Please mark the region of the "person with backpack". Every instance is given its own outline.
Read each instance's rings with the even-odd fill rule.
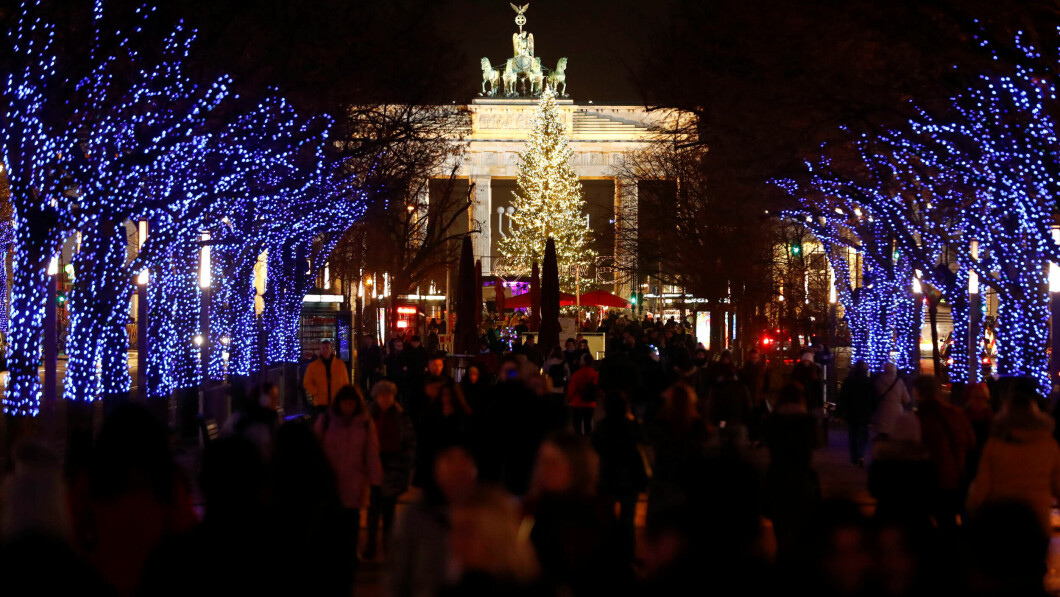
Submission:
[[[355,386],[347,385],[338,390],[330,409],[317,419],[314,429],[334,470],[343,509],[343,522],[344,530],[356,546],[360,527],[360,510],[366,506],[370,487],[381,485],[384,479],[377,431],[360,390]]]
[[[581,355],[579,369],[571,375],[567,388],[567,398],[572,411],[574,432],[581,435],[590,435],[592,431],[592,422],[596,404],[598,389],[599,376],[593,364],[593,358],[588,352]]]

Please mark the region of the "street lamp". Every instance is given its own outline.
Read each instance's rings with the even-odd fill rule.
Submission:
[[[149,268],[145,267],[137,276],[137,313],[136,317],[137,325],[137,382],[139,398],[144,402],[147,398],[147,367],[149,346],[148,333],[148,296]],[[143,247],[146,241],[148,232],[148,223],[145,219],[138,222],[137,244],[138,248],[138,258],[142,253]]]
[[[828,300],[829,304],[828,321],[828,339],[829,347],[835,355],[837,329],[837,293],[835,271],[833,267],[829,266],[829,291]],[[838,385],[837,368],[833,357],[832,362],[825,365],[825,374],[828,381],[828,389],[827,396],[830,401],[836,401]]]
[[[970,256],[974,266],[969,269],[968,293],[969,297],[969,322],[967,354],[968,370],[968,378],[970,383],[978,383],[980,365],[978,354],[981,314],[981,299],[979,288],[978,275],[974,268],[979,259],[979,244],[977,240],[971,240],[969,246]]]
[[[230,337],[224,334],[219,340],[223,348],[221,353],[223,364],[222,380],[223,379],[227,378],[229,360],[230,358]]]
[[[199,278],[199,284],[201,291],[200,326],[202,333],[202,340],[197,345],[202,346],[201,359],[203,367],[202,383],[205,384],[209,374],[210,350],[210,316],[212,276],[211,249],[210,243],[211,237],[209,232],[203,231],[201,235]]]
[[[916,338],[912,350],[911,361],[915,371],[920,372],[921,359],[920,344],[921,340],[923,309],[923,285],[921,281],[922,273],[920,270],[914,270],[915,275],[912,281],[912,287],[916,312],[914,319],[914,324],[916,328]]]
[[[210,233],[205,231],[201,235],[199,282],[200,288],[206,289],[210,288],[212,283],[211,262],[211,248],[209,244],[210,238]]]
[[[138,223],[138,254],[142,253],[143,245],[145,244],[148,231],[148,224],[146,220],[143,220]],[[147,285],[149,278],[149,269],[145,267],[138,275],[137,280],[137,285]]]
[[[1051,350],[1049,364],[1050,386],[1056,385],[1060,379],[1060,264],[1050,261],[1048,279],[1050,295],[1050,320]],[[1053,225],[1051,229],[1052,241],[1060,245],[1060,226]],[[1051,391],[1051,387],[1046,389]]]
[[[43,345],[44,377],[43,393],[41,403],[41,411],[46,428],[49,433],[53,431],[55,409],[57,397],[57,334],[58,256],[50,260],[47,270],[47,296],[45,312]]]
[[[198,391],[198,402],[196,415],[202,415],[204,411],[205,395],[205,388],[208,379],[211,354],[210,337],[210,314],[212,277],[210,235],[209,231],[202,231],[201,236],[199,274],[199,285],[201,290],[200,313],[200,333],[193,338],[193,342],[198,349],[201,369],[201,376]],[[186,420],[184,428],[189,430],[194,429],[194,423]],[[190,415],[190,404],[186,413]]]

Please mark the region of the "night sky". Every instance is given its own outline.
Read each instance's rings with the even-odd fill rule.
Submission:
[[[535,55],[541,57],[545,67],[553,68],[560,57],[568,56],[567,80],[572,98],[580,104],[592,100],[597,103],[643,103],[629,75],[640,51],[639,36],[644,31],[640,27],[650,16],[642,12],[650,3],[635,3],[630,0],[533,0],[525,14],[528,21],[524,29],[535,35]],[[519,30],[514,22],[515,14],[507,0],[448,0],[443,3],[446,13],[440,25],[456,39],[464,56],[465,63],[454,67],[466,70],[474,96],[481,79],[479,63],[482,57],[488,57],[494,66],[501,65],[512,53],[511,35]],[[465,101],[470,98],[452,98],[458,101]]]

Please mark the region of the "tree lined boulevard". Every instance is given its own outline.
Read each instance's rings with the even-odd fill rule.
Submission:
[[[1060,591],[1060,102],[1060,16],[1052,2],[771,0],[586,0],[569,4],[393,0],[251,3],[234,0],[14,0],[0,3],[0,542],[0,593],[124,597],[198,594],[579,597],[689,594],[772,595],[782,591],[837,597],[1034,596]]]

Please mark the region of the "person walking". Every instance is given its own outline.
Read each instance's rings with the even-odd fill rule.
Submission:
[[[550,593],[580,597],[594,595],[615,595],[630,587],[635,580],[631,566],[623,562],[622,544],[612,502],[598,495],[598,463],[596,455],[586,438],[568,433],[549,437],[541,444],[534,467],[530,490],[524,503],[525,523],[530,530],[529,536],[540,562],[543,579]]]
[[[777,544],[778,558],[782,560],[793,556],[799,547],[799,541],[814,510],[821,500],[820,480],[812,463],[812,455],[819,442],[816,419],[808,412],[804,390],[795,384],[786,384],[779,392],[776,408],[763,422],[763,438],[769,452],[769,463],[763,480],[765,492],[764,514],[772,521]]]
[[[855,365],[850,374],[843,383],[839,396],[838,411],[839,416],[846,421],[848,427],[849,447],[851,463],[863,467],[868,441],[869,431],[868,427],[872,416],[872,404],[874,396],[874,387],[869,375],[868,365],[863,360],[859,360]]]
[[[429,360],[433,356],[421,342],[421,337],[417,335],[413,335],[410,340],[404,351],[408,380],[410,387],[415,388],[421,386],[428,375],[427,370]]]
[[[964,409],[966,415],[971,423],[976,439],[976,447],[968,454],[968,472],[969,480],[976,475],[981,454],[989,437],[990,431],[995,414],[991,406],[991,399],[989,387],[984,383],[978,383],[966,388],[967,400]]]
[[[343,529],[356,546],[360,525],[360,511],[367,505],[369,488],[383,483],[383,475],[377,431],[360,391],[356,386],[346,385],[337,392],[331,408],[317,420],[314,429],[334,470],[343,509]]]
[[[748,441],[748,423],[752,417],[753,405],[750,394],[745,384],[739,380],[733,368],[721,368],[716,383],[712,386],[707,404],[706,418],[711,425],[718,430],[719,444],[722,450],[742,449]]]
[[[1050,513],[1054,499],[1060,499],[1060,448],[1052,436],[1054,420],[1038,408],[1034,394],[1017,390],[1007,401],[995,421],[994,427],[981,455],[978,472],[970,488],[967,503],[968,510],[974,515],[990,503],[1021,502],[1034,510],[1044,531],[1051,535],[1052,529]]]
[[[240,436],[251,442],[257,450],[263,461],[267,461],[271,455],[272,443],[281,420],[275,406],[278,401],[278,388],[270,382],[266,382],[251,389],[246,395],[237,397],[236,408],[226,421],[220,432],[221,437]]]
[[[542,367],[543,373],[548,376],[551,382],[552,392],[557,394],[564,395],[566,391],[566,386],[571,373],[561,350],[558,346],[552,349],[548,359],[546,359]]]
[[[901,521],[914,527],[926,528],[931,526],[932,506],[924,497],[934,495],[936,484],[936,473],[927,451],[923,446],[920,422],[915,413],[901,411],[894,419],[890,432],[885,436],[878,436],[872,448],[872,460],[868,470],[868,490],[877,502],[875,516],[883,520]]]
[[[758,441],[760,434],[760,423],[768,411],[765,401],[764,392],[761,392],[766,371],[761,355],[755,348],[748,352],[747,357],[739,374],[740,380],[746,385],[750,395],[753,407],[751,417],[748,423],[748,430],[751,441]]]
[[[607,392],[604,401],[604,418],[597,423],[592,435],[592,444],[599,457],[600,476],[599,487],[600,495],[610,500],[619,507],[618,519],[623,541],[623,551],[626,561],[632,561],[635,551],[635,533],[634,522],[639,493],[645,489],[649,480],[650,468],[643,455],[641,443],[643,439],[639,425],[630,412],[628,401],[621,391]]]
[[[571,373],[560,349],[558,346],[553,348],[548,359],[543,364],[543,374],[549,381],[549,390],[545,398],[548,404],[549,409],[553,414],[553,428],[567,428],[571,421],[570,409],[566,398],[567,394],[567,387]]]
[[[364,336],[362,343],[362,347],[357,355],[358,369],[357,375],[359,382],[359,386],[365,391],[369,391],[378,380],[382,378],[383,358],[383,353],[374,334],[369,334]]]
[[[578,367],[580,360],[580,353],[577,347],[577,344],[574,338],[568,338],[565,342],[563,353],[563,357],[568,367],[569,371],[573,373]]]
[[[808,350],[801,355],[800,361],[795,365],[790,379],[801,388],[808,411],[815,420],[818,437],[818,444],[827,446],[828,436],[826,414],[824,408],[823,384],[820,367],[815,362],[816,354],[812,351]]]
[[[478,492],[478,467],[471,452],[464,446],[455,444],[439,452],[426,473],[431,479],[420,499],[410,504],[403,511],[395,526],[392,542],[393,551],[389,556],[389,595],[396,597],[435,597],[444,585],[453,580],[451,549],[452,511],[469,502]]]
[[[897,374],[897,367],[889,362],[884,364],[883,372],[878,376],[874,382],[876,405],[874,411],[872,423],[875,431],[874,439],[884,440],[893,432],[895,423],[899,416],[912,405],[912,400],[905,385]]]
[[[806,405],[812,415],[819,418],[823,407],[823,386],[819,367],[815,362],[815,352],[807,351],[801,355],[800,361],[795,365],[790,379],[802,389]]]
[[[433,382],[438,396],[428,405],[420,418],[417,428],[416,462],[414,484],[426,490],[431,478],[431,465],[440,451],[451,445],[474,445],[472,412],[465,400],[459,386],[451,380],[446,379]]]
[[[397,387],[391,382],[384,380],[376,383],[372,389],[369,410],[379,438],[379,451],[383,474],[382,484],[372,485],[367,520],[367,536],[365,559],[375,559],[380,521],[382,521],[383,543],[384,550],[389,554],[390,536],[394,521],[397,500],[408,488],[415,459],[416,438],[411,419],[400,404],[396,403]]]
[[[404,346],[404,341],[399,337],[392,340],[387,354],[384,359],[386,379],[396,384],[399,392],[399,399],[407,405],[412,398],[411,393],[415,390],[410,383],[410,373]]]
[[[975,448],[975,435],[970,423],[962,410],[937,398],[937,380],[932,376],[920,376],[914,382],[915,398],[919,404],[917,415],[921,423],[922,441],[935,468],[937,484],[934,499],[934,518],[941,529],[954,529],[965,498],[961,492],[965,482],[967,458],[968,453]]]
[[[573,424],[575,433],[582,435],[591,435],[593,414],[596,407],[596,394],[598,390],[599,376],[593,364],[593,357],[587,353],[583,353],[580,359],[580,367],[570,377],[567,387],[567,399],[572,411]]]
[[[331,341],[325,340],[320,343],[318,358],[308,365],[303,380],[303,386],[315,409],[318,414],[324,413],[332,403],[339,390],[350,383],[345,361],[333,355]]]

